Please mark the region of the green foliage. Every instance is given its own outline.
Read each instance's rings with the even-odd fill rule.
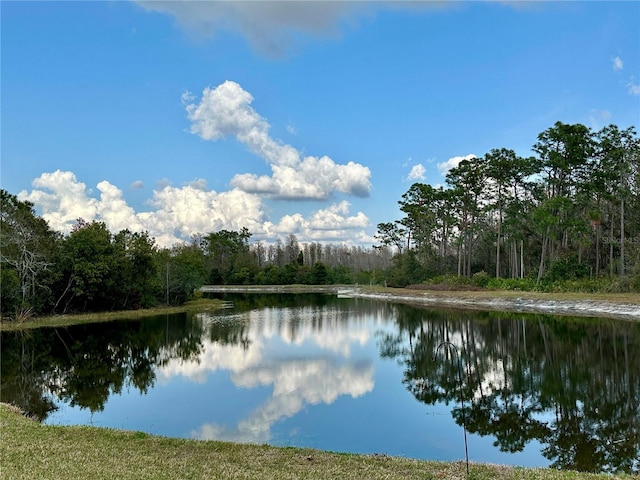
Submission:
[[[197,246],[193,245],[178,245],[172,249],[168,264],[168,280],[169,304],[181,304],[192,298],[197,289],[203,285],[206,277],[205,259],[203,251]]]
[[[240,232],[225,230],[210,233],[203,238],[202,245],[205,261],[205,268],[209,273],[207,277],[210,284],[238,283],[252,283],[254,274],[250,259],[248,241],[252,234],[244,227]]]
[[[321,262],[316,262],[312,268],[310,280],[310,284],[320,285],[325,285],[328,281],[328,273],[327,268],[325,264]]]
[[[280,268],[276,265],[268,265],[258,273],[255,278],[256,283],[262,285],[276,285],[282,283],[281,278]]]
[[[589,276],[589,268],[584,264],[579,262],[577,256],[572,255],[565,258],[558,259],[551,263],[543,277],[544,283],[553,283],[559,281],[583,279]]]
[[[8,314],[10,315],[20,311],[22,306],[20,290],[20,280],[15,269],[9,268],[4,268],[4,265],[0,270],[0,302],[3,314]]]
[[[328,284],[349,284],[353,283],[351,270],[346,266],[339,266],[330,270],[328,276]]]
[[[487,286],[491,278],[488,273],[484,271],[479,271],[481,272],[476,272],[472,277],[472,284],[476,286],[481,287],[483,288]]]

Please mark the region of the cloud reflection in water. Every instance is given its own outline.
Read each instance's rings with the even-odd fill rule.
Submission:
[[[229,428],[216,423],[206,423],[190,434],[193,438],[209,440],[222,440],[239,442],[266,443],[271,439],[271,428],[277,422],[295,415],[309,405],[332,404],[340,396],[360,397],[374,390],[374,369],[371,360],[360,361],[351,359],[353,349],[357,346],[361,347],[371,340],[371,328],[364,325],[346,327],[344,323],[331,318],[323,322],[321,328],[309,321],[300,321],[301,317],[307,317],[312,312],[302,312],[284,317],[272,318],[268,310],[247,311],[245,342],[237,343],[205,342],[198,358],[191,361],[171,360],[156,372],[159,382],[168,383],[173,377],[182,376],[197,384],[206,382],[208,374],[221,370],[229,371],[233,384],[239,388],[272,387],[271,395],[266,401],[252,411],[246,419],[239,421],[235,428]],[[206,314],[202,320],[208,322],[213,319]]]

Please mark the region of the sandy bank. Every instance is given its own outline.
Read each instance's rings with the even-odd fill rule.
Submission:
[[[536,292],[490,291],[440,291],[350,286],[305,286],[301,285],[287,286],[275,285],[271,286],[203,286],[203,292],[252,293],[334,293],[344,297],[364,298],[441,307],[516,312],[539,313],[559,315],[598,317],[632,320],[640,320],[640,294],[555,294]]]

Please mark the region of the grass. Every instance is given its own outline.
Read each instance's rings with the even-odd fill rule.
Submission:
[[[249,479],[253,480],[272,479],[371,479],[399,480],[412,479],[466,479],[465,462],[441,462],[423,461],[379,455],[361,455],[334,453],[308,449],[274,447],[263,445],[236,444],[225,442],[172,439],[135,432],[84,426],[48,426],[24,417],[17,408],[0,403],[0,479],[106,479]],[[631,475],[606,475],[544,469],[530,469],[481,464],[472,464],[470,478],[475,480],[540,479],[560,480],[631,479]]]
[[[105,312],[98,312],[82,314],[68,314],[31,317],[15,321],[7,321],[3,320],[0,324],[0,331],[10,331],[21,330],[44,327],[64,327],[74,325],[103,322],[122,320],[136,320],[152,316],[163,315],[167,315],[192,311],[197,312],[209,311],[224,308],[225,304],[223,301],[203,298],[198,298],[188,302],[181,306],[166,306],[143,309]]]

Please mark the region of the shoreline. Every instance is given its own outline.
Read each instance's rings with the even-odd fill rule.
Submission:
[[[295,294],[310,293],[332,294],[344,298],[358,298],[408,304],[427,307],[520,313],[599,318],[632,321],[640,321],[640,294],[595,293],[591,294],[571,292],[565,293],[552,293],[500,290],[439,290],[352,285],[205,285],[198,290],[203,293]],[[134,319],[152,315],[162,315],[187,311],[197,307],[197,301],[177,307],[156,307],[148,309],[56,315],[36,317],[20,322],[15,322],[2,318],[0,324],[0,332],[46,327],[61,327],[84,323]],[[227,308],[222,303],[216,308]],[[217,307],[209,304],[208,309]]]
[[[249,286],[238,285],[216,286],[206,285],[199,290],[206,293],[332,293],[344,298],[361,298],[436,307],[510,312],[517,313],[537,313],[555,315],[608,318],[622,320],[640,320],[640,294],[621,294],[551,293],[516,291],[468,290],[435,290],[346,285],[334,286],[281,285]]]

